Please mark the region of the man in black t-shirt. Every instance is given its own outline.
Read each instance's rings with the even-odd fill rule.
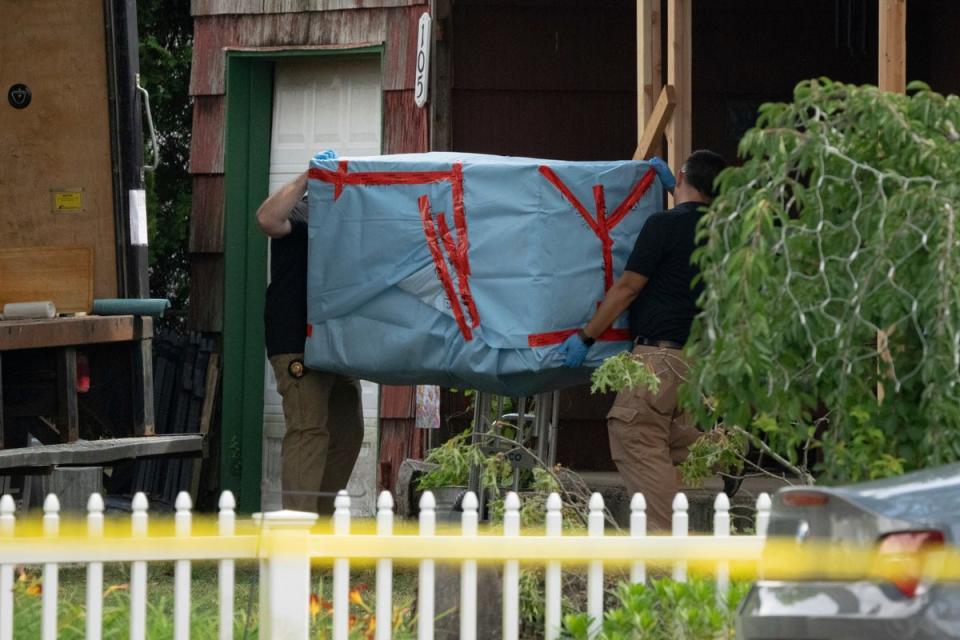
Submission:
[[[695,231],[703,209],[715,197],[714,181],[726,163],[717,153],[701,150],[693,153],[684,164],[676,181],[675,208],[652,215],[642,228],[623,274],[610,289],[593,317],[584,328],[569,337],[560,348],[567,366],[580,366],[595,338],[605,331],[619,315],[629,308],[629,323],[635,346],[633,350],[661,379],[656,393],[642,385],[620,391],[608,415],[609,438],[612,456],[630,494],[641,492],[646,498],[649,529],[662,531],[671,529],[672,502],[679,485],[675,467],[687,457],[690,445],[702,434],[678,406],[677,390],[687,371],[682,349],[688,337],[693,319],[698,312],[697,301],[702,291],[702,284],[693,282],[699,271],[691,262],[691,255],[696,247]]]
[[[267,353],[277,380],[277,390],[282,399],[286,430],[282,445],[282,500],[284,508],[319,513],[332,513],[335,493],[346,486],[360,450],[364,433],[360,385],[354,378],[307,369],[303,363],[307,321],[307,200],[306,195],[307,173],[303,173],[267,198],[257,211],[257,220],[260,227],[271,239],[271,280],[266,293],[265,315],[265,336]]]

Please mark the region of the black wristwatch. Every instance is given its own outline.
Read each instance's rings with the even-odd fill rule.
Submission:
[[[592,346],[596,342],[595,338],[589,336],[585,333],[583,329],[578,329],[577,334],[581,341],[588,347]]]

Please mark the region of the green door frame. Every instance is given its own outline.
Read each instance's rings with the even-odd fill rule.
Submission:
[[[268,194],[272,117],[274,64],[280,58],[330,56],[378,56],[382,70],[383,45],[354,48],[280,51],[228,51],[226,59],[226,109],[224,154],[225,192],[224,217],[225,249],[222,405],[221,409],[220,480],[221,490],[232,490],[237,500],[238,510],[249,513],[260,509],[263,413],[264,333],[263,312],[267,274],[267,239],[255,222],[254,213]]]

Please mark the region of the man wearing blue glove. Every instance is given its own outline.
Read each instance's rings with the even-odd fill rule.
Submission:
[[[326,514],[332,512],[335,493],[346,486],[362,445],[363,425],[360,384],[355,379],[337,374],[315,371],[305,367],[303,361],[307,321],[307,243],[308,234],[307,173],[304,172],[269,196],[257,210],[257,221],[262,231],[271,238],[271,281],[267,289],[264,319],[267,354],[277,379],[277,391],[281,395],[286,429],[282,445],[281,477],[283,508]],[[333,151],[316,155],[315,160],[328,160],[337,157]]]
[[[656,157],[651,162],[665,188],[673,189],[676,207],[650,216],[639,234],[624,272],[607,293],[595,314],[584,328],[569,337],[559,348],[566,366],[580,367],[595,339],[629,308],[629,324],[634,343],[633,353],[660,377],[659,389],[655,393],[643,386],[625,389],[618,394],[607,416],[612,457],[630,494],[642,492],[646,500],[650,530],[667,530],[671,528],[672,500],[679,487],[675,468],[687,457],[689,446],[702,434],[677,404],[677,390],[688,369],[682,351],[698,308],[696,303],[702,291],[702,283],[693,283],[699,271],[691,262],[691,255],[696,247],[695,232],[703,207],[713,200],[715,179],[725,166],[723,158],[714,152],[702,150],[693,153],[682,166],[679,177],[675,180],[666,164]]]

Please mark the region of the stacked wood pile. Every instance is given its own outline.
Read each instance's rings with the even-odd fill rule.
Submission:
[[[184,335],[163,330],[154,340],[154,390],[156,434],[210,433],[212,423],[219,418],[219,404],[218,400],[220,365],[215,340],[198,333]],[[172,504],[180,491],[189,491],[196,502],[200,490],[201,474],[204,460],[190,458],[170,459],[138,460],[134,474],[132,492],[143,491],[154,501],[161,501]]]

